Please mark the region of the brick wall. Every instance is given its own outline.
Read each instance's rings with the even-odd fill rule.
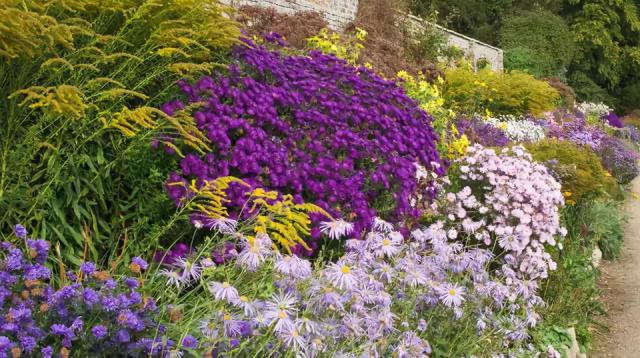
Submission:
[[[350,22],[354,20],[358,9],[358,0],[222,0],[222,2],[236,7],[244,5],[253,5],[273,8],[282,13],[294,13],[300,11],[313,11],[321,13],[327,21],[332,29],[337,30],[341,30]]]

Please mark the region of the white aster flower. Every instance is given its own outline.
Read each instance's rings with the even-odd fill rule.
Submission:
[[[330,239],[336,240],[349,234],[353,231],[353,224],[340,219],[332,221],[326,222],[320,222],[320,228],[321,232],[329,236]]]

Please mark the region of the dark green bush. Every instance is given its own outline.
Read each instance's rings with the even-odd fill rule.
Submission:
[[[512,17],[507,17],[502,26],[500,34],[500,45],[506,51],[507,59],[506,64],[514,69],[527,70],[535,77],[564,76],[572,58],[575,50],[573,35],[564,20],[559,16],[547,11],[528,11]]]

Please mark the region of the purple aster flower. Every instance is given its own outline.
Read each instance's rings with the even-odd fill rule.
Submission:
[[[104,338],[107,334],[108,332],[107,328],[103,325],[97,325],[93,327],[92,326],[91,332],[96,339],[100,340]]]
[[[46,346],[41,349],[41,353],[43,357],[44,358],[52,358],[53,356],[53,348],[50,346]]]
[[[126,343],[130,342],[130,335],[127,329],[121,329],[119,330],[118,330],[115,336],[115,338],[116,342],[121,343]]]
[[[132,264],[133,264],[137,265],[140,269],[144,271],[145,270],[148,268],[148,263],[140,257],[137,256],[132,258]]]
[[[183,339],[182,342],[182,346],[186,348],[192,349],[196,349],[198,346],[198,342],[196,338],[190,335],[186,335]]]
[[[80,271],[84,274],[88,276],[90,276],[94,274],[96,270],[96,266],[94,263],[90,262],[83,262],[80,267]]]
[[[28,232],[24,226],[20,224],[16,224],[14,227],[14,234],[19,238],[24,239],[27,237],[28,233]]]
[[[8,337],[4,336],[0,336],[0,351],[3,351],[11,347],[12,343]]]

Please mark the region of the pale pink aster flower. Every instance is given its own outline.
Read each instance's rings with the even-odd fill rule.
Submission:
[[[288,327],[282,331],[280,331],[278,335],[279,337],[287,347],[292,349],[295,351],[305,350],[304,349],[307,345],[306,339],[300,333],[295,327]]]
[[[240,298],[237,289],[232,286],[227,282],[222,283],[214,281],[209,284],[209,290],[214,296],[215,300],[224,300],[230,303],[232,303]]]
[[[231,313],[227,312],[220,312],[220,316],[223,323],[224,333],[227,337],[238,336],[241,332],[241,322],[237,320],[235,316]]]
[[[201,321],[199,328],[204,337],[208,339],[214,339],[218,337],[220,328],[215,320],[211,319],[207,320],[205,320]]]
[[[256,306],[255,302],[250,301],[247,296],[239,296],[239,298],[238,299],[233,301],[232,304],[238,307],[243,309],[243,312],[245,316],[252,317],[256,314],[258,309]]]
[[[275,332],[282,332],[288,330],[294,329],[295,327],[294,322],[288,312],[284,310],[275,310],[271,311],[266,311],[264,316],[270,326],[273,324],[273,328]]]
[[[458,284],[448,284],[441,288],[440,300],[447,306],[452,307],[459,307],[464,300],[465,288],[457,285]]]
[[[271,299],[265,302],[265,309],[272,311],[283,310],[290,314],[297,312],[297,308],[296,305],[298,300],[293,294],[286,292],[288,293],[279,292],[278,294],[274,294]]]
[[[170,285],[176,286],[176,288],[180,288],[185,283],[183,275],[176,271],[167,269],[163,269],[158,273],[162,276],[165,276],[167,279],[167,283]]]
[[[184,282],[188,282],[199,279],[201,274],[201,267],[195,262],[183,257],[176,259],[174,265],[182,270],[182,275]]]
[[[208,221],[206,226],[211,230],[215,230],[221,232],[221,233],[232,234],[236,232],[236,228],[238,223],[236,220],[224,217],[219,218]]]
[[[325,274],[328,280],[336,287],[342,289],[351,289],[356,285],[357,281],[356,270],[350,265],[344,262],[340,262],[335,263],[331,263],[325,271]]]
[[[375,267],[373,271],[374,275],[375,275],[382,281],[389,283],[391,282],[395,273],[395,271],[393,267],[387,263],[386,262],[382,262]]]
[[[259,266],[263,264],[266,260],[263,249],[256,243],[252,244],[247,244],[244,250],[241,251],[237,258],[237,262],[240,266],[245,267],[249,271],[255,271]]]
[[[393,231],[394,228],[392,224],[379,218],[380,217],[375,217],[374,219],[373,228],[378,231],[389,232]]]
[[[302,259],[297,256],[293,255],[287,255],[281,256],[279,255],[277,260],[274,265],[275,271],[285,275],[290,276],[296,278],[306,278],[310,276],[312,272],[310,262],[307,260]]]
[[[328,222],[320,222],[320,228],[321,232],[329,236],[330,239],[336,240],[349,234],[353,231],[353,224],[340,219],[332,221]]]
[[[318,334],[320,330],[319,326],[316,322],[305,317],[301,318],[296,319],[294,323],[297,330],[305,334],[309,334],[314,335]]]
[[[200,260],[200,265],[202,268],[206,268],[210,267],[215,266],[215,264],[213,260],[211,258],[207,257]]]
[[[385,256],[390,257],[394,256],[402,250],[402,246],[403,238],[401,234],[397,232],[395,232],[385,236],[381,235],[375,239],[374,244],[374,251],[376,256],[381,257]]]

